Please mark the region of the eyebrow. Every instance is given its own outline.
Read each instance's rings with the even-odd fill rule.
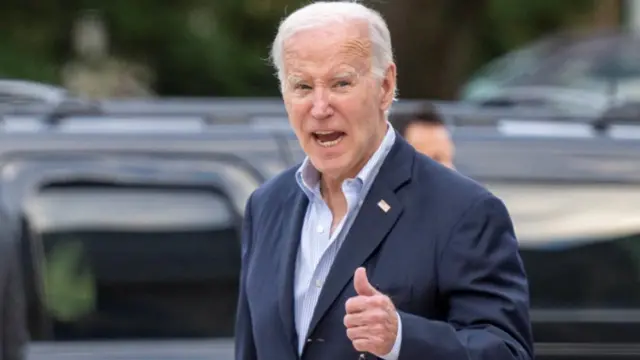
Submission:
[[[341,72],[333,76],[334,79],[353,78],[358,76],[358,73],[353,71],[349,71],[345,72]]]
[[[288,75],[287,77],[287,81],[290,83],[297,83],[303,81],[303,80],[300,76],[294,75]]]
[[[333,76],[332,77],[333,80],[338,79],[342,79],[355,78],[359,77],[359,73],[355,71],[345,71],[337,73]],[[287,83],[295,85],[296,84],[301,83],[305,81],[302,76],[294,75],[288,75],[287,78]]]

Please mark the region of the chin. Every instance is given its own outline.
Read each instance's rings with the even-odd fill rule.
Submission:
[[[349,172],[351,167],[351,163],[348,156],[345,156],[348,154],[342,154],[342,156],[329,158],[322,156],[310,156],[310,159],[315,168],[323,175],[332,178],[340,178],[344,177],[344,174]]]
[[[317,143],[315,139],[311,139],[305,150],[315,168],[322,173],[332,177],[339,177],[343,173],[348,172],[353,165],[353,158],[355,156],[349,143],[343,139],[340,143],[330,147],[323,146]]]

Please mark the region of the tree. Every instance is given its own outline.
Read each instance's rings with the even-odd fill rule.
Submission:
[[[397,0],[380,3],[372,1],[372,5],[382,12],[388,22],[392,35],[398,70],[400,96],[404,98],[424,98],[447,99],[455,98],[459,87],[475,68],[495,57],[535,39],[549,32],[554,32],[593,9],[593,0],[560,1],[554,0],[517,1],[509,0]]]

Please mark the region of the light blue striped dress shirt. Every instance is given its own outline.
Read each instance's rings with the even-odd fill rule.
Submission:
[[[368,162],[354,179],[348,179],[343,182],[342,189],[348,205],[348,211],[333,233],[331,233],[332,213],[320,194],[319,174],[307,157],[296,173],[296,180],[309,199],[309,203],[303,223],[301,241],[297,255],[294,284],[295,323],[298,336],[299,352],[300,354],[305,344],[308,327],[325,280],[341,245],[345,238],[383,162],[395,141],[395,131],[389,123],[388,130],[380,146]],[[398,335],[392,351],[383,358],[387,360],[398,360],[402,336],[400,318],[398,317],[399,324]]]

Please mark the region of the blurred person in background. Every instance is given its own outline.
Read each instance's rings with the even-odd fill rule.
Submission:
[[[280,25],[270,54],[276,68],[289,121],[306,156],[305,160],[271,179],[253,192],[246,203],[242,240],[242,263],[235,332],[235,355],[237,360],[296,360],[359,359],[408,360],[436,359],[457,360],[532,360],[533,344],[529,314],[528,284],[510,217],[502,201],[478,184],[420,154],[400,136],[388,122],[387,115],[396,93],[396,71],[388,27],[380,14],[354,1],[315,2],[291,13]]]
[[[109,33],[103,16],[98,11],[87,11],[76,20],[71,34],[74,53],[75,56],[65,63],[62,70],[63,86],[73,94],[92,99],[118,98],[129,97],[145,98],[153,96],[151,85],[153,78],[151,71],[148,67],[128,59],[122,59],[109,51]]]
[[[436,161],[454,170],[455,146],[444,121],[433,106],[426,106],[421,111],[414,114],[395,116],[392,120],[392,124],[401,135],[418,151],[430,157]]]
[[[21,360],[26,358],[24,354],[26,345],[28,340],[28,335],[24,289],[19,258],[18,244],[13,238],[12,233],[5,218],[0,216],[0,309],[1,313],[0,332],[0,360]]]

